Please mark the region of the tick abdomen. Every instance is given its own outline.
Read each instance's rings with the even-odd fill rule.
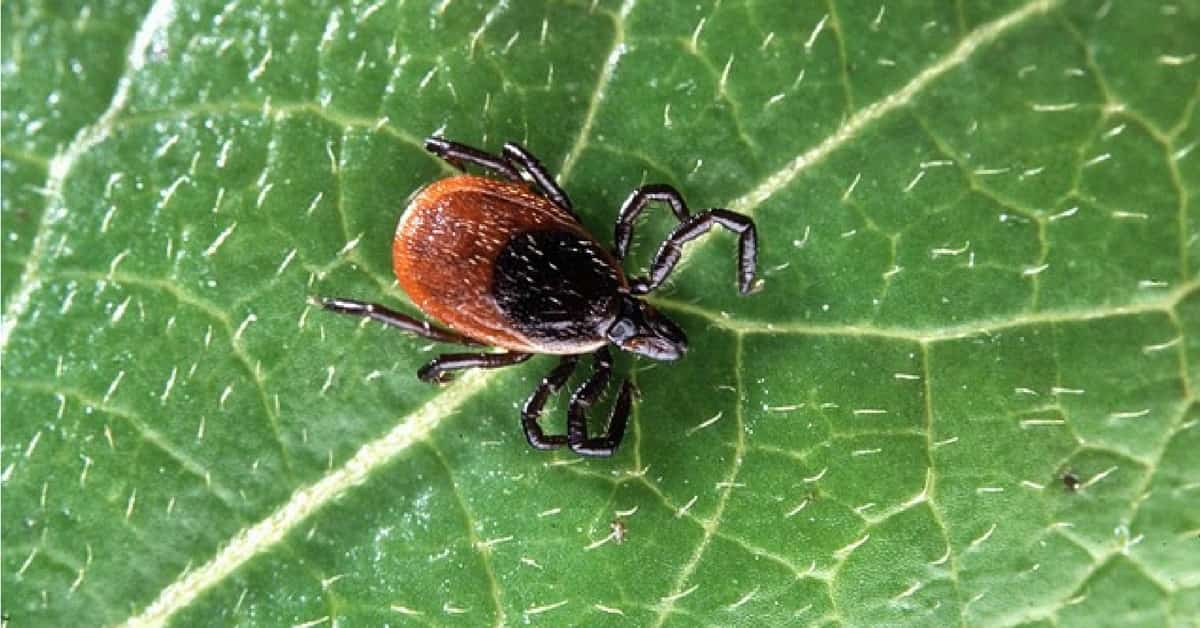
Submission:
[[[460,176],[435,182],[413,197],[400,222],[393,245],[394,270],[404,290],[422,311],[475,340],[514,351],[548,353],[579,353],[597,349],[606,342],[599,326],[616,314],[616,290],[626,283],[615,261],[582,228],[570,214],[521,185],[472,176]]]

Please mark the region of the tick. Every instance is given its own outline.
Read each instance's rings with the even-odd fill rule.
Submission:
[[[426,140],[424,148],[463,171],[468,164],[480,167],[495,177],[461,175],[436,181],[415,193],[401,217],[393,241],[393,268],[402,288],[425,315],[443,324],[443,328],[372,303],[336,298],[322,300],[329,311],[369,318],[436,342],[503,348],[505,353],[443,353],[416,373],[423,382],[449,382],[453,372],[471,368],[497,368],[522,363],[535,354],[562,355],[558,365],[543,378],[523,406],[520,420],[530,446],[544,451],[565,446],[582,456],[611,456],[622,441],[635,390],[628,378],[622,382],[604,434],[589,437],[586,412],[608,390],[613,362],[608,345],[656,360],[678,360],[688,350],[684,330],[640,298],[658,288],[677,266],[683,245],[718,225],[738,234],[738,287],[746,295],[756,286],[757,238],[751,218],[722,208],[691,214],[681,194],[670,185],[654,184],[637,188],[621,206],[611,251],[598,243],[575,214],[570,199],[533,155],[517,143],[506,143],[499,156],[434,136]],[[629,248],[636,219],[651,202],[666,202],[680,223],[659,247],[646,277],[627,278],[620,265]],[[592,356],[592,374],[575,389],[569,401],[566,435],[546,435],[538,421],[549,396],[563,387],[585,353]]]

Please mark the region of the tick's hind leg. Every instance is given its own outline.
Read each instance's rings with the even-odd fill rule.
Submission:
[[[433,341],[478,346],[483,344],[451,331],[442,329],[431,324],[395,311],[381,305],[346,299],[334,298],[321,299],[321,305],[327,310],[338,313],[368,318]]]
[[[567,355],[562,358],[558,366],[543,378],[526,402],[522,410],[522,425],[526,437],[530,445],[535,449],[544,450],[559,448],[567,444],[567,437],[563,435],[546,435],[539,424],[538,420],[550,395],[558,391],[565,383],[575,369],[579,358],[573,355]]]
[[[452,372],[472,368],[499,368],[521,363],[529,359],[533,355],[528,353],[509,352],[505,353],[457,354],[442,354],[422,367],[418,372],[418,379],[430,383],[447,383],[453,378]]]
[[[536,191],[578,220],[573,211],[570,199],[544,167],[530,152],[520,145],[510,142],[505,144],[499,156],[456,142],[437,137],[431,137],[425,140],[425,148],[462,171],[465,163],[473,164],[498,174],[515,183],[531,183]]]
[[[430,152],[440,157],[460,170],[465,170],[464,163],[473,164],[494,172],[514,182],[520,183],[524,182],[520,175],[506,157],[493,155],[484,151],[456,142],[451,141],[438,137],[430,137],[425,140],[424,147]]]
[[[508,142],[503,146],[503,155],[512,163],[518,164],[530,177],[545,196],[561,208],[574,216],[572,204],[568,196],[544,167],[528,150],[516,143]]]
[[[567,438],[570,449],[578,455],[593,457],[604,457],[611,456],[619,445],[623,437],[628,417],[631,410],[634,388],[628,378],[623,382],[618,396],[613,407],[606,433],[600,437],[589,438],[587,427],[587,410],[603,395],[610,381],[612,361],[608,348],[602,348],[593,354],[593,375],[576,390],[571,399],[568,412],[568,429]]]

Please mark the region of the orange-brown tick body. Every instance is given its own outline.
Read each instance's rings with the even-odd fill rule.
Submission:
[[[524,353],[574,354],[591,352],[607,344],[605,333],[618,314],[620,291],[628,291],[628,283],[615,258],[592,238],[572,215],[524,185],[465,175],[437,181],[418,192],[411,200],[398,225],[393,244],[393,268],[402,287],[420,310],[460,333],[482,343]]]
[[[646,185],[634,191],[621,207],[611,251],[600,245],[582,226],[567,195],[531,154],[517,144],[507,143],[499,156],[438,137],[426,139],[426,149],[461,169],[466,162],[487,169],[502,179],[465,175],[440,180],[415,193],[400,219],[393,242],[393,267],[401,286],[421,312],[451,328],[447,330],[380,305],[347,299],[324,299],[323,306],[333,312],[366,317],[437,342],[500,347],[507,352],[442,354],[417,371],[423,382],[447,382],[454,371],[472,368],[498,368],[523,362],[535,354],[559,354],[559,365],[543,378],[522,408],[522,426],[530,446],[541,450],[566,446],[581,456],[609,456],[621,443],[635,390],[628,378],[621,383],[605,433],[592,438],[588,433],[586,414],[610,384],[612,365],[608,344],[658,361],[682,358],[688,346],[683,330],[640,298],[660,286],[677,265],[683,245],[718,225],[739,234],[738,285],[744,295],[755,286],[757,243],[754,223],[746,216],[719,208],[691,215],[680,193],[667,185]],[[621,268],[638,214],[651,202],[667,202],[680,222],[655,254],[648,276],[628,280]],[[537,421],[549,396],[564,386],[578,365],[579,355],[592,354],[593,373],[574,390],[569,403],[566,434],[546,435]]]

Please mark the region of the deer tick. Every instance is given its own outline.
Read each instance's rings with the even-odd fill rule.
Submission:
[[[609,387],[613,361],[608,345],[657,360],[678,360],[688,350],[683,330],[640,298],[659,287],[679,262],[682,246],[718,225],[738,234],[738,286],[743,295],[756,287],[757,238],[751,218],[725,209],[710,209],[692,215],[678,190],[663,184],[646,185],[633,191],[620,210],[611,251],[597,242],[574,213],[571,200],[534,156],[517,143],[506,143],[499,156],[434,136],[425,141],[425,148],[462,171],[468,163],[488,171],[493,177],[462,175],[436,181],[415,193],[401,217],[393,241],[393,268],[402,288],[425,315],[442,323],[446,329],[372,303],[336,298],[323,299],[323,307],[334,312],[366,317],[436,342],[503,348],[506,352],[452,353],[440,355],[417,371],[421,381],[447,383],[454,371],[472,368],[496,368],[522,363],[535,354],[562,355],[558,365],[542,379],[522,408],[522,426],[530,446],[543,450],[567,447],[582,456],[610,456],[622,441],[635,390],[628,378],[622,382],[604,434],[589,437],[586,414]],[[659,247],[646,277],[627,278],[620,264],[627,253],[636,219],[651,202],[666,202],[680,223]],[[592,355],[592,373],[570,396],[566,435],[547,435],[537,421],[550,395],[563,387],[585,353]]]

